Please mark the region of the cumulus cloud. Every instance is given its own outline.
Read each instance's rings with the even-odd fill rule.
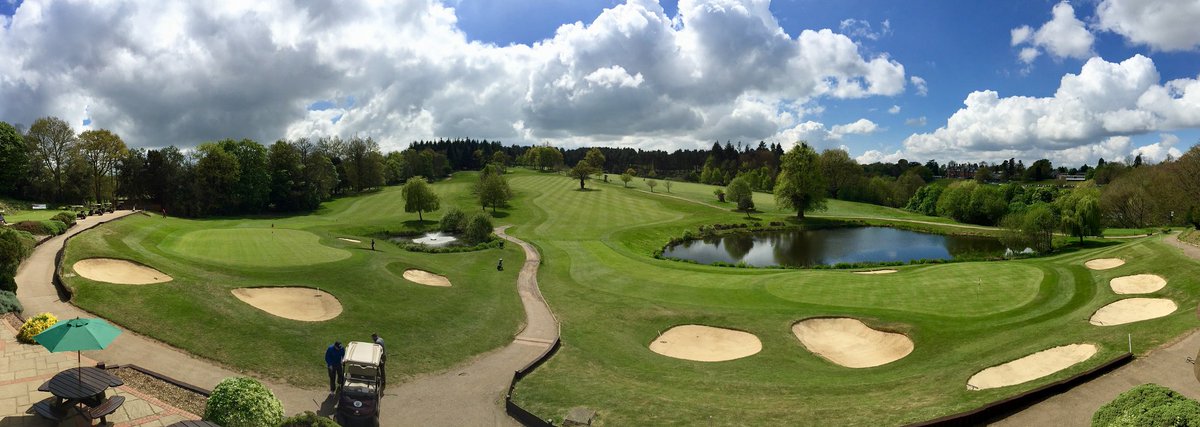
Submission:
[[[897,105],[894,105],[888,109],[888,113],[891,114],[897,114],[901,111],[901,107]]]
[[[884,130],[877,124],[867,119],[860,119],[854,122],[828,127],[822,123],[810,120],[795,125],[776,134],[773,139],[784,141],[789,144],[799,141],[805,141],[818,148],[829,148],[834,146],[833,144],[838,142],[848,135],[867,135],[876,133]]]
[[[768,0],[680,0],[677,16],[668,17],[656,0],[630,0],[603,11],[594,20],[561,26],[551,38],[529,45],[498,46],[471,40],[458,27],[454,9],[436,0],[231,2],[197,5],[187,2],[116,0],[104,5],[68,0],[30,0],[23,2],[0,35],[0,120],[29,124],[39,116],[77,117],[86,104],[95,126],[115,130],[134,146],[190,145],[223,137],[251,137],[265,142],[281,137],[356,135],[375,137],[386,149],[400,148],[413,139],[472,136],[522,144],[549,140],[564,144],[661,144],[696,147],[713,138],[756,140],[796,127],[798,107],[829,98],[856,98],[902,94],[908,81],[903,66],[885,54],[863,55],[852,37],[827,30],[786,33],[770,12]],[[354,104],[310,110],[315,101],[354,98]],[[887,22],[873,35],[890,32]]]
[[[855,19],[850,19],[842,20],[839,25],[840,30],[847,35],[855,38],[862,39],[877,40],[892,33],[889,20],[882,21],[878,30],[874,29],[869,21]]]
[[[910,83],[914,86],[916,94],[922,96],[926,96],[928,92],[927,82],[924,78],[917,76],[910,76]]]
[[[889,154],[878,150],[868,150],[861,155],[856,157],[855,160],[860,164],[869,164],[882,162],[885,163],[894,163],[904,158],[903,152],[899,150]]]
[[[1165,160],[1169,157],[1177,159],[1184,154],[1175,146],[1181,140],[1178,136],[1171,134],[1162,134],[1159,141],[1154,143],[1138,147],[1129,152],[1131,156],[1136,156],[1141,155],[1144,162],[1157,163]]]
[[[927,116],[919,116],[921,117],[910,118],[905,120],[905,124],[909,126],[922,127],[927,125]]]
[[[1123,36],[1133,43],[1143,45],[1162,51],[1179,51],[1200,49],[1200,33],[1196,26],[1200,19],[1200,3],[1193,0],[1162,0],[1154,1],[1132,0],[1102,0],[1096,9],[1097,25],[1099,29],[1114,32]]]
[[[1012,47],[1028,45],[1020,50],[1018,57],[1022,62],[1029,64],[1044,51],[1056,58],[1070,58],[1085,59],[1093,55],[1094,36],[1088,31],[1083,22],[1076,18],[1074,8],[1065,0],[1052,7],[1052,19],[1044,24],[1035,31],[1030,26],[1021,26],[1010,31]]]
[[[1075,158],[1090,157],[1116,148],[1112,138],[1200,126],[1200,80],[1194,78],[1174,80],[1162,83],[1152,60],[1138,54],[1118,64],[1098,58],[1089,59],[1078,74],[1066,74],[1052,97],[1000,97],[999,93],[989,90],[972,92],[964,101],[964,106],[949,118],[946,125],[932,132],[911,135],[903,142],[907,151],[921,157],[936,155],[941,158],[983,157],[989,159],[1016,157],[1032,158],[1047,153]]]

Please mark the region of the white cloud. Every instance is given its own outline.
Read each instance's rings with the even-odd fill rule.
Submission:
[[[1136,156],[1141,155],[1144,162],[1153,163],[1157,163],[1167,159],[1168,156],[1177,159],[1183,154],[1178,148],[1174,147],[1180,140],[1178,136],[1171,134],[1162,134],[1158,142],[1138,147],[1134,149],[1130,152],[1130,156]]]
[[[910,82],[914,85],[917,95],[926,96],[928,92],[927,81],[921,77],[913,75],[915,76],[910,76]]]
[[[901,111],[901,107],[897,105],[894,105],[887,110],[889,114],[897,114]]]
[[[889,20],[885,20],[880,23],[880,29],[876,32],[869,21],[854,19],[843,19],[839,25],[840,30],[845,34],[854,38],[877,40],[892,33]]]
[[[94,126],[115,130],[134,146],[190,145],[223,137],[249,137],[265,142],[281,137],[355,134],[377,138],[386,149],[400,148],[413,139],[469,136],[522,144],[547,140],[562,144],[662,144],[693,147],[717,137],[750,140],[765,138],[795,127],[802,110],[820,110],[819,99],[900,95],[908,81],[903,66],[885,54],[865,56],[851,37],[828,30],[803,30],[791,36],[780,27],[765,0],[681,0],[677,17],[667,17],[656,0],[631,0],[605,10],[592,20],[561,26],[552,38],[530,45],[498,46],[472,41],[459,29],[453,9],[436,0],[205,3],[118,0],[100,5],[59,0],[26,0],[0,35],[0,120],[27,124],[44,115],[75,117],[87,104]],[[355,103],[317,112],[306,109],[314,101],[352,98]],[[885,21],[874,35],[888,34],[891,25]]]
[[[827,127],[822,123],[810,120],[797,124],[792,127],[782,130],[771,138],[789,144],[799,141],[805,141],[818,148],[831,148],[832,144],[840,141],[848,135],[869,135],[884,130],[875,123],[867,119],[860,119],[854,122]]]
[[[906,151],[919,157],[958,158],[980,157],[990,159],[1013,157],[1036,158],[1040,156],[1078,158],[1097,156],[1101,153],[1112,153],[1113,138],[1161,131],[1200,126],[1200,79],[1181,79],[1162,83],[1152,60],[1139,54],[1119,63],[1111,63],[1098,58],[1089,59],[1078,74],[1067,74],[1061,80],[1059,87],[1053,97],[1000,97],[998,93],[990,90],[972,92],[964,102],[965,106],[950,117],[946,125],[930,133],[913,134],[904,141]],[[1097,148],[1092,145],[1106,140],[1110,145]]]
[[[1088,31],[1083,22],[1076,18],[1074,8],[1065,0],[1052,7],[1052,19],[1044,24],[1035,31],[1030,26],[1023,26],[1012,29],[1010,33],[1012,46],[1030,45],[1021,49],[1018,56],[1021,61],[1027,64],[1032,62],[1043,50],[1056,58],[1069,58],[1086,59],[1094,54],[1092,48],[1094,41],[1094,36]]]
[[[921,117],[910,118],[905,120],[905,124],[909,126],[922,127],[927,125],[927,120],[926,116],[919,116]]]
[[[1134,43],[1149,46],[1154,49],[1164,51],[1200,50],[1200,33],[1197,29],[1197,24],[1200,20],[1200,2],[1193,0],[1158,0],[1154,1],[1136,0],[1102,0],[1096,9],[1097,28],[1117,33]]]
[[[855,160],[860,164],[870,164],[879,162],[888,163],[894,163],[905,157],[900,150],[890,154],[882,152],[878,150],[868,150],[861,155],[856,157]]]
[[[833,126],[831,133],[835,135],[839,135],[858,134],[871,134],[880,130],[879,126],[875,123],[867,119],[860,119],[854,122],[842,125],[837,125]]]

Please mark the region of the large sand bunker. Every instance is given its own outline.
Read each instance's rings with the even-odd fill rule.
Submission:
[[[1159,298],[1129,298],[1117,301],[1100,308],[1092,315],[1089,321],[1092,325],[1107,326],[1117,325],[1168,316],[1178,308],[1176,303],[1172,300]]]
[[[171,281],[171,277],[153,268],[127,260],[107,258],[92,258],[78,261],[72,267],[75,272],[81,276],[91,280],[116,284],[139,285],[161,283]]]
[[[888,274],[895,273],[898,271],[893,269],[884,269],[880,270],[858,271],[854,273],[859,274],[871,275],[882,274]]]
[[[662,355],[675,358],[697,361],[710,362],[733,360],[749,356],[758,353],[762,347],[761,341],[754,335],[746,332],[700,325],[682,325],[671,328],[655,339],[649,346],[650,350]]]
[[[355,243],[361,243],[361,241],[356,239],[344,238],[338,238],[338,239],[346,242]]]
[[[1124,260],[1117,258],[1105,258],[1103,259],[1096,259],[1090,260],[1085,263],[1086,267],[1093,270],[1105,270],[1118,267],[1124,264]]]
[[[313,288],[297,287],[270,287],[268,288],[241,288],[232,290],[233,295],[242,301],[254,307],[276,316],[294,320],[315,322],[333,319],[343,311],[340,303],[333,295]]]
[[[793,325],[792,330],[795,335],[808,350],[839,365],[852,368],[862,368],[878,366],[898,360],[910,354],[914,348],[914,342],[904,334],[880,331],[869,327],[859,320],[850,318],[815,318],[802,321]]]
[[[995,388],[1019,384],[1047,376],[1089,359],[1097,352],[1097,347],[1092,344],[1070,344],[1045,350],[999,365],[982,370],[971,377],[967,383],[967,388],[973,390]]]
[[[404,271],[403,276],[405,279],[422,285],[440,287],[448,287],[452,286],[450,281],[444,276],[421,270],[414,269],[411,269]]]
[[[1155,292],[1163,288],[1167,283],[1165,279],[1160,276],[1151,274],[1139,274],[1137,275],[1125,276],[1112,279],[1110,285],[1114,292],[1118,294],[1142,294]]]

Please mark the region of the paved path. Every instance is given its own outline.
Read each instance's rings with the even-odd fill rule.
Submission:
[[[514,371],[523,368],[546,351],[559,334],[558,323],[543,299],[537,286],[537,271],[541,258],[532,245],[505,234],[503,227],[495,230],[498,235],[523,247],[526,258],[518,277],[518,291],[526,313],[525,326],[512,343],[505,347],[480,356],[446,372],[421,376],[386,390],[381,409],[384,424],[439,426],[517,425],[504,412],[503,399]],[[197,358],[163,343],[121,328],[123,332],[105,351],[88,352],[90,358],[111,364],[134,364],[203,388],[212,389],[225,377],[244,375],[207,360]],[[55,268],[55,255],[69,237],[95,226],[134,213],[123,211],[82,220],[65,234],[49,239],[37,247],[31,256],[21,264],[17,274],[18,294],[26,316],[48,311],[61,318],[98,317],[60,299],[52,281]],[[289,415],[308,410],[327,416],[333,413],[334,397],[322,389],[305,389],[259,378],[284,404],[285,413]]]
[[[543,299],[537,285],[537,272],[541,257],[533,246],[504,233],[505,226],[495,229],[497,235],[522,247],[525,253],[525,261],[518,276],[518,291],[526,313],[525,327],[508,346],[481,356],[461,366],[442,373],[420,376],[394,389],[388,388],[383,403],[387,416],[409,425],[438,426],[514,426],[519,424],[505,414],[503,399],[515,371],[523,368],[546,351],[559,334],[558,322]]]
[[[1200,344],[1200,329],[1180,336],[1177,341],[1155,350],[1112,372],[1035,404],[993,424],[1001,426],[1088,426],[1095,411],[1125,391],[1135,386],[1147,383],[1155,383],[1172,389],[1191,398],[1200,400],[1200,385],[1194,371],[1194,365],[1187,363],[1187,359],[1196,357]],[[1188,256],[1200,261],[1200,248],[1177,241],[1177,233],[1164,238],[1164,242],[1180,248]],[[1135,351],[1138,338],[1134,336]]]

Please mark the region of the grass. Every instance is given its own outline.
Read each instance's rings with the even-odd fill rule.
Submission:
[[[477,252],[446,254],[413,253],[381,240],[373,253],[364,230],[403,229],[414,214],[397,213],[402,203],[398,186],[365,196],[335,200],[313,214],[282,218],[240,218],[197,220],[136,215],[82,233],[70,241],[63,264],[68,269],[77,260],[95,257],[127,258],[148,265],[173,276],[172,282],[146,286],[125,286],[91,281],[78,276],[65,279],[76,291],[75,304],[133,330],[240,370],[254,372],[302,386],[319,387],[328,382],[322,361],[325,348],[333,341],[368,341],[373,331],[391,342],[388,376],[395,383],[417,374],[442,370],[511,341],[524,317],[515,288],[518,269],[496,272],[495,259],[502,257],[519,266],[524,254],[517,245]],[[301,322],[275,317],[241,302],[230,293],[232,289],[257,286],[314,286],[335,295],[344,307],[341,316],[325,322]],[[454,285],[449,288],[434,288],[407,282],[400,275],[410,267],[446,275]],[[466,175],[434,186],[445,195],[456,194],[475,178]],[[363,243],[345,242],[337,237],[356,238]],[[459,199],[442,199],[446,208]]]
[[[1056,256],[1014,261],[960,263],[901,267],[892,275],[864,276],[842,271],[723,268],[652,259],[649,255],[671,237],[702,224],[744,222],[744,215],[714,200],[711,186],[675,182],[669,195],[660,186],[652,195],[636,180],[630,188],[594,181],[588,185],[600,191],[580,192],[569,178],[539,174],[519,174],[511,180],[526,207],[511,233],[537,243],[545,260],[539,279],[543,293],[562,322],[564,348],[518,385],[513,399],[540,416],[561,420],[570,407],[584,406],[598,411],[598,425],[739,425],[751,420],[770,420],[773,424],[890,425],[926,420],[969,409],[1084,371],[1124,351],[1127,332],[1133,334],[1136,352],[1147,351],[1200,324],[1188,308],[1161,319],[1110,327],[1094,327],[1085,320],[1097,309],[1120,298],[1107,287],[1109,278],[1150,271],[1168,278],[1170,285],[1155,295],[1174,299],[1182,308],[1196,305],[1200,267],[1155,237],[1068,250]],[[907,333],[917,344],[913,353],[895,363],[868,369],[842,368],[806,351],[789,329],[796,321],[813,316],[854,316],[873,326]],[[763,351],[751,357],[720,363],[689,362],[651,353],[647,345],[664,330],[679,324],[704,324],[752,332],[763,341]],[[967,391],[965,381],[977,371],[1051,347],[1077,342],[1098,343],[1100,352],[1086,362],[1037,381],[985,391]],[[962,231],[953,221],[858,203],[831,201],[826,216],[863,217]],[[781,221],[793,214],[778,211],[767,194],[755,194],[759,221]],[[1090,271],[1081,265],[1088,259],[1114,256],[1126,259],[1127,265],[1108,271]]]
[[[926,420],[980,406],[1081,372],[1125,351],[1126,334],[1132,334],[1136,352],[1146,352],[1200,325],[1192,310],[1200,297],[1200,265],[1155,237],[1122,241],[1090,240],[1049,257],[1020,260],[904,266],[891,275],[865,276],[845,271],[723,268],[651,258],[670,238],[705,224],[746,222],[745,216],[714,200],[712,186],[675,182],[669,195],[661,184],[652,195],[638,179],[625,189],[620,183],[589,182],[590,191],[578,191],[578,181],[556,174],[517,171],[509,176],[516,198],[496,223],[514,225],[508,232],[536,244],[544,259],[538,278],[542,292],[562,323],[563,347],[552,359],[518,384],[513,399],[539,416],[561,420],[571,407],[584,406],[598,411],[596,425],[735,425],[766,422],[783,425],[891,425]],[[498,250],[459,254],[407,253],[387,243],[376,253],[337,239],[421,227],[412,214],[396,214],[401,203],[398,188],[329,203],[316,213],[294,217],[191,220],[137,216],[83,234],[70,245],[66,263],[93,256],[117,256],[145,263],[175,276],[175,282],[130,288],[71,278],[79,304],[135,330],[220,362],[311,386],[324,382],[320,353],[332,339],[361,339],[377,328],[389,342],[402,342],[392,364],[398,377],[443,369],[510,340],[521,318],[514,287],[517,269],[494,272]],[[808,352],[790,332],[792,323],[814,316],[853,316],[877,328],[907,333],[915,342],[913,354],[885,366],[861,369],[842,368]],[[647,347],[661,332],[679,324],[702,324],[748,331],[763,340],[763,351],[747,358],[717,363],[691,362],[658,355]],[[234,287],[296,285],[318,286],[336,295],[347,309],[340,318],[320,323],[289,322],[250,308],[228,294]],[[1182,309],[1164,318],[1111,327],[1094,327],[1086,321],[1093,311],[1120,298],[1106,284],[1114,277],[1148,272],[1168,278],[1169,286],[1151,296],[1174,299]],[[981,391],[967,391],[965,381],[977,371],[1055,346],[1082,342],[1098,344],[1098,354],[1082,364],[1026,384]],[[972,232],[989,230],[890,208],[832,200],[823,216],[869,219],[869,223],[906,224],[943,232]],[[208,235],[269,228],[271,223],[297,236],[286,245],[260,243],[254,248]],[[460,174],[432,186],[446,205],[477,209],[469,190],[475,174]],[[249,256],[266,249],[279,264],[292,256],[311,257],[313,263],[272,269],[249,265],[215,247],[237,247]],[[456,286],[448,289],[417,287],[398,278],[405,268],[421,268],[447,275]],[[756,222],[791,221],[795,214],[778,210],[769,194],[756,194]],[[1086,259],[1122,257],[1127,264],[1104,272],[1083,268]],[[522,255],[515,244],[502,253],[515,266]],[[298,256],[285,252],[302,243],[308,248]],[[342,260],[330,255],[338,250],[351,254]]]

